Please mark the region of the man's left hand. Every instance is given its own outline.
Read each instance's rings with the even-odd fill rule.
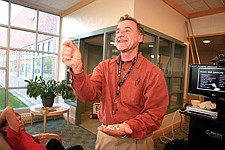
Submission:
[[[128,134],[129,135],[130,133],[131,135],[133,131],[132,130],[128,124],[124,123],[120,124],[115,124],[106,126],[102,125],[97,128],[98,130],[103,132],[111,136],[123,137],[124,136]]]

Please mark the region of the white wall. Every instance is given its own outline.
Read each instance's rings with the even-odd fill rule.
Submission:
[[[119,18],[120,17],[125,14],[130,14],[128,15],[133,16],[133,14],[134,0],[96,0],[90,4],[78,10],[63,18],[63,22],[62,27],[63,27],[62,32],[63,37],[73,37],[80,34],[88,33],[88,32],[104,28],[111,26],[116,25]]]
[[[186,37],[186,33],[185,22],[187,19],[169,6],[161,0],[135,0],[135,2],[134,17],[143,24],[151,28],[170,36],[181,41],[185,41]]]
[[[225,34],[225,12],[223,13],[221,13],[207,16],[196,18],[191,19],[191,23],[194,35],[194,36],[201,35],[206,35],[221,34],[221,33]]]
[[[186,18],[170,7],[161,0],[121,0],[96,0],[90,4],[68,15],[63,18],[62,30],[62,34],[64,38],[70,37],[74,37],[77,35],[86,33],[107,27],[111,26],[116,25],[119,18],[120,17],[125,14],[129,14],[130,16],[134,17],[141,23],[147,26],[163,33],[181,41],[185,41],[186,37],[186,31],[185,24]]]

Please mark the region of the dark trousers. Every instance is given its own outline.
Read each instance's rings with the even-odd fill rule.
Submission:
[[[52,139],[47,143],[46,148],[49,150],[84,150],[82,146],[78,145],[75,145],[65,149],[63,145],[56,139]]]

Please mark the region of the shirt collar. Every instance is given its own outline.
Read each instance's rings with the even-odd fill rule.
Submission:
[[[141,64],[141,62],[142,62],[144,58],[141,52],[138,52],[138,57],[137,61],[134,66],[134,67],[139,68]],[[119,64],[121,57],[120,53],[119,55],[112,59],[111,62],[111,63],[115,63]]]

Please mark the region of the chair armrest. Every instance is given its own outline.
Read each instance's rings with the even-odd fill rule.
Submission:
[[[7,141],[5,137],[4,132],[3,134],[1,130],[0,135],[0,150],[12,150],[9,143]]]

